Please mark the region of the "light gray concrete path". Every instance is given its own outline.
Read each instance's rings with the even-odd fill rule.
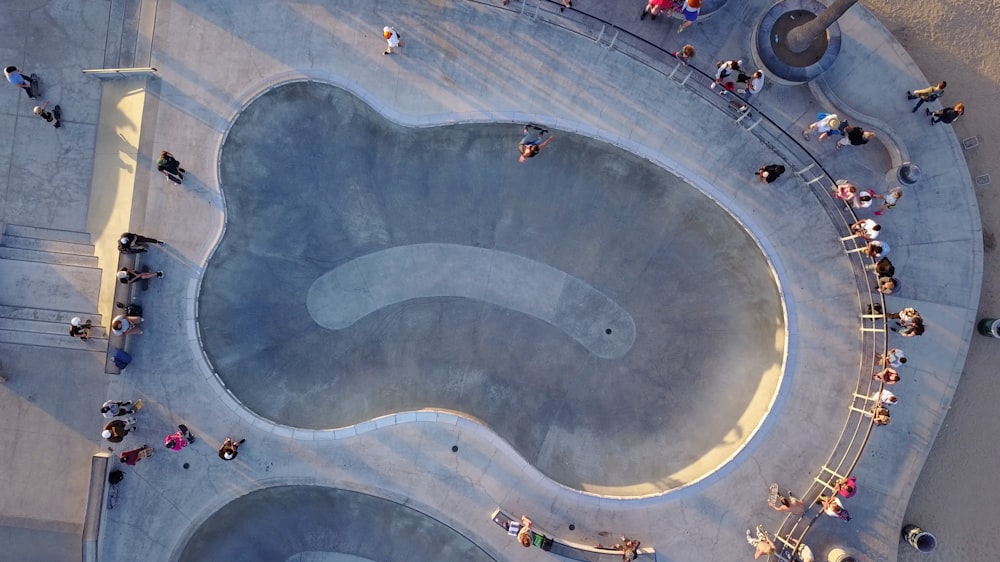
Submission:
[[[456,530],[498,560],[530,560],[539,554],[517,545],[488,519],[494,506],[531,515],[539,527],[562,538],[591,544],[622,533],[638,536],[665,560],[738,560],[751,555],[742,531],[759,522],[775,526],[781,518],[763,506],[767,485],[776,479],[794,490],[806,487],[838,436],[858,370],[857,298],[853,274],[836,237],[842,234],[808,190],[791,176],[769,187],[754,182],[753,171],[776,158],[771,149],[688,90],[675,87],[644,65],[562,27],[475,2],[436,4],[362,0],[284,5],[246,11],[232,2],[159,1],[151,62],[160,69],[155,144],[176,153],[190,173],[184,185],[152,182],[144,223],[157,233],[168,233],[173,267],[160,295],[143,303],[156,320],[135,351],[136,364],[109,385],[108,396],[145,398],[143,426],[122,445],[155,444],[179,422],[188,423],[200,439],[180,453],[162,450],[128,471],[116,508],[106,514],[102,545],[104,559],[120,559],[138,550],[153,560],[178,559],[199,525],[237,497],[275,485],[320,485],[367,493],[409,506]],[[687,474],[688,487],[642,499],[618,499],[561,487],[531,465],[489,423],[450,413],[404,412],[336,431],[301,430],[274,424],[249,412],[225,392],[201,353],[199,282],[224,229],[230,229],[219,189],[219,153],[230,124],[255,96],[278,83],[305,78],[331,83],[356,95],[396,125],[427,126],[466,122],[544,122],[553,130],[589,137],[562,146],[610,144],[652,161],[722,204],[752,234],[770,260],[785,303],[786,353],[778,389],[760,389],[729,437],[749,441],[722,469],[703,479]],[[975,202],[950,130],[907,132],[927,141],[908,148],[928,175],[884,221],[894,255],[915,272],[893,305],[915,305],[930,323],[929,334],[905,346],[912,364],[890,427],[877,432],[859,471],[864,490],[850,504],[856,520],[849,526],[820,522],[812,534],[820,544],[843,543],[870,559],[894,560],[897,534],[910,489],[936,433],[963,362],[978,298],[981,250]],[[868,23],[856,6],[843,23],[846,33],[872,34],[844,47],[846,69],[859,98],[837,91],[847,103],[872,104],[865,112],[894,123],[899,108],[874,104],[884,96],[884,81],[924,82],[903,51],[877,38],[885,31]],[[729,5],[683,35],[699,47],[698,64],[747,54],[750,26],[767,2],[756,1]],[[814,146],[833,172],[877,187],[889,158],[875,146],[835,154],[831,144]],[[758,101],[793,131],[803,128],[817,111],[806,89],[770,86]],[[571,162],[572,154],[559,153],[561,136],[537,159],[519,168],[507,138],[497,144],[515,171]],[[227,435],[249,439],[235,462],[219,461],[214,447]],[[402,52],[386,58],[380,29],[394,24],[407,42]],[[296,364],[279,364],[265,373],[295,391]],[[609,271],[584,272],[558,267],[600,289]],[[278,136],[292,134],[278,121],[271,130]],[[366,401],[364,393],[343,393],[347,400]],[[13,350],[28,365],[31,351]],[[566,27],[581,28],[570,12]]]

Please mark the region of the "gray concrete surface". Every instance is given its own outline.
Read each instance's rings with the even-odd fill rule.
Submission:
[[[472,542],[440,522],[410,508],[387,500],[355,492],[312,486],[278,486],[250,493],[229,504],[214,514],[189,541],[179,560],[194,562],[208,560],[275,561],[323,560],[319,558],[300,558],[299,553],[335,553],[352,555],[372,560],[400,560],[412,557],[418,552],[420,558],[444,561],[491,561],[495,559]],[[293,533],[283,531],[290,528],[296,529]]]
[[[539,554],[513,544],[487,517],[496,505],[531,516],[564,539],[597,543],[602,537],[630,533],[657,547],[659,560],[743,559],[751,554],[741,535],[757,521],[772,525],[781,519],[762,505],[766,487],[774,479],[798,490],[807,485],[838,435],[858,365],[853,274],[836,241],[838,233],[811,193],[791,178],[769,187],[753,183],[752,171],[776,157],[771,148],[686,91],[634,60],[596,45],[575,10],[554,25],[474,2],[414,3],[394,0],[309,3],[245,10],[230,2],[157,1],[150,62],[161,70],[149,152],[169,147],[192,173],[184,186],[156,182],[145,153],[140,172],[151,182],[137,225],[165,235],[175,262],[161,292],[143,304],[158,319],[155,329],[133,350],[137,360],[125,375],[103,386],[84,378],[63,381],[53,420],[35,426],[53,438],[24,439],[4,490],[30,494],[30,501],[4,496],[4,514],[24,505],[52,514],[31,515],[37,521],[79,521],[83,497],[68,487],[58,497],[32,472],[57,439],[86,443],[86,451],[63,448],[59,474],[68,485],[99,444],[88,428],[101,422],[69,418],[76,404],[86,413],[106,397],[142,397],[148,401],[134,443],[155,442],[183,420],[202,438],[179,454],[162,451],[129,471],[116,509],[108,512],[101,543],[105,559],[120,559],[139,549],[151,560],[176,560],[200,525],[233,500],[269,485],[317,485],[366,492],[422,511],[506,560],[532,560]],[[199,279],[222,230],[239,228],[219,193],[218,157],[224,134],[244,106],[271,85],[305,77],[345,87],[395,123],[385,126],[545,121],[564,132],[538,160],[519,168],[510,156],[510,141],[495,141],[511,172],[580,163],[578,155],[561,153],[560,145],[649,159],[723,204],[757,240],[771,259],[784,298],[789,332],[780,393],[761,388],[727,440],[750,440],[721,470],[669,494],[626,500],[599,495],[623,490],[594,486],[585,495],[557,485],[526,461],[490,424],[449,413],[401,412],[334,432],[278,426],[248,411],[223,389],[203,359],[197,323],[207,312],[198,301]],[[885,220],[886,235],[906,236],[916,215],[927,228],[894,244],[904,269],[922,267],[927,279],[905,279],[898,303],[916,304],[942,336],[904,342],[913,364],[893,425],[876,435],[859,471],[866,490],[850,505],[856,520],[849,526],[818,525],[809,542],[842,544],[870,559],[893,560],[895,539],[911,487],[949,403],[972,331],[982,252],[974,199],[950,129],[903,131],[916,136],[910,152],[931,173]],[[28,159],[19,147],[34,143],[26,127],[34,118],[5,105],[11,148],[1,151],[7,172],[3,215],[38,217],[38,226],[76,229],[86,221],[85,198],[55,188],[29,193],[13,183],[24,172],[70,174],[74,183],[88,163],[37,150]],[[846,34],[861,38],[841,54],[852,73],[850,104],[883,98],[885,81],[923,83],[926,80],[880,27],[870,24],[859,6],[841,24]],[[642,31],[668,49],[693,41],[699,49],[696,61],[702,67],[736,55],[747,60],[749,30],[766,2],[731,3],[681,36],[643,21]],[[103,32],[109,5],[68,2],[16,3],[11,21],[47,29],[50,21],[81,34],[81,42],[114,43]],[[68,58],[62,43],[31,52],[25,35],[8,32],[5,47],[19,63],[59,77],[59,87],[98,92],[77,74],[85,46]],[[879,189],[889,157],[874,146],[835,154],[832,145],[811,145],[833,173]],[[804,89],[771,86],[757,100],[791,131],[803,128],[819,110]],[[46,378],[17,376],[3,389],[6,411],[19,412],[48,387]],[[88,368],[79,357],[50,356],[63,370],[35,360],[34,347],[4,349],[14,367],[58,371]],[[400,56],[383,57],[379,31],[386,22],[398,26],[408,44]],[[237,462],[222,464],[214,446],[227,434],[248,436]],[[609,273],[536,258],[604,290]],[[263,347],[257,361],[297,393],[295,365],[268,365]],[[631,5],[584,5],[609,19],[628,8],[625,28],[641,28]],[[869,112],[887,123],[895,123],[903,110],[877,102]],[[10,427],[30,428],[33,419],[12,414]],[[364,401],[367,394],[343,392],[338,403]],[[451,127],[464,132],[509,124]],[[944,264],[940,248],[956,248]],[[571,340],[548,327],[546,337]],[[441,226],[440,234],[469,236]],[[270,132],[290,134],[283,122]]]
[[[775,388],[783,355],[784,319],[772,271],[755,243],[729,214],[670,174],[623,151],[554,130],[559,147],[522,166],[516,161],[519,125],[406,129],[388,124],[347,94],[321,84],[296,83],[271,90],[243,112],[222,146],[221,181],[227,204],[227,232],[207,269],[198,308],[205,351],[230,391],[253,412],[284,425],[321,429],[341,427],[397,411],[434,407],[464,412],[484,420],[544,472],[567,486],[602,485],[647,493],[684,484],[672,476],[724,443],[730,452],[743,442],[725,443],[760,385]],[[381,307],[346,330],[332,332],[311,321],[306,295],[332,269],[413,243],[448,242],[431,248],[484,246],[562,271],[595,288],[561,291],[565,304],[530,282],[509,290],[536,310],[530,315],[515,313],[492,298],[470,300],[464,292]],[[594,294],[635,317],[636,344],[605,354],[552,329],[552,324],[572,326],[608,307],[592,300]],[[498,266],[453,251],[431,258],[411,257],[460,281],[503,277]],[[422,281],[409,278],[396,290],[398,265],[390,264],[366,282],[375,292],[409,292]],[[589,329],[599,337],[626,331],[623,319]],[[428,147],[464,146],[462,154],[445,155]],[[295,378],[274,377],[294,364]],[[281,122],[289,134],[268,135]],[[557,305],[547,314],[539,300]]]

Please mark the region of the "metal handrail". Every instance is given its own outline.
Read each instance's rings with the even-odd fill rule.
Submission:
[[[540,9],[544,3],[557,8],[559,3],[554,0],[522,0],[520,14],[593,40],[607,49],[614,49],[703,99],[717,109],[733,116],[734,122],[753,134],[762,142],[799,169],[793,173],[809,185],[819,185],[825,189],[812,191],[833,222],[849,234],[849,226],[859,219],[849,204],[832,197],[836,181],[817,158],[797,139],[750,101],[740,100],[752,110],[740,112],[731,107],[728,100],[705,86],[703,79],[714,83],[714,76],[693,65],[680,62],[669,52],[645,39],[600,18],[575,9],[571,13]],[[884,383],[874,384],[873,375],[888,350],[888,342],[885,315],[887,311],[884,295],[878,291],[866,266],[875,263],[873,258],[866,259],[859,253],[850,253],[845,246],[845,252],[852,265],[857,285],[862,338],[862,356],[856,393],[867,396],[884,388]],[[846,477],[853,472],[869,440],[874,424],[872,412],[862,413],[853,408],[858,399],[853,395],[841,434],[829,456],[820,469],[820,474],[829,473],[832,477],[822,484],[815,479],[802,498],[809,506],[841,477]],[[787,546],[776,558],[791,561],[816,518],[823,516],[821,512],[809,518],[788,515],[775,534],[775,539]],[[880,317],[864,318],[867,307],[879,305],[884,314]],[[467,0],[496,8],[500,6],[479,0]],[[529,1],[535,2],[533,11],[528,8]],[[871,321],[872,327],[865,327],[865,321]]]

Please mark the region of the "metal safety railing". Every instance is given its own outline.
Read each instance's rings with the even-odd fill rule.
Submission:
[[[882,392],[884,383],[873,378],[888,350],[886,303],[875,278],[866,266],[874,265],[874,259],[865,254],[861,239],[851,236],[850,228],[858,219],[850,203],[833,197],[837,182],[814,155],[804,147],[795,134],[791,134],[752,103],[747,101],[730,102],[731,96],[721,96],[706,86],[714,81],[714,76],[691,64],[684,64],[663,48],[609,22],[578,10],[561,12],[557,0],[512,0],[505,9],[589,39],[603,48],[615,51],[659,74],[676,87],[683,88],[733,119],[734,124],[755,135],[760,141],[780,155],[793,170],[795,176],[809,187],[836,227],[844,232],[843,242],[845,255],[851,262],[857,290],[861,350],[857,385],[846,407],[847,417],[838,439],[802,499],[810,506],[823,494],[832,493],[839,481],[853,472],[865,449],[874,426],[874,413],[880,402],[871,395]],[[794,559],[804,539],[820,513],[811,517],[788,515],[773,535],[779,550],[776,558],[787,561]],[[501,9],[499,2],[484,0],[466,0]],[[741,105],[750,106],[748,111],[739,111]]]
[[[125,68],[103,69],[83,69],[82,73],[94,76],[100,79],[119,79],[137,76],[157,76],[157,69],[153,67],[146,67],[142,68]]]

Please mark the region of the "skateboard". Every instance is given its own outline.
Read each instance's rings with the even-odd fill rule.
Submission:
[[[135,412],[140,410],[143,406],[143,402],[142,399],[138,399],[133,402],[131,409]]]
[[[61,106],[57,104],[52,108],[52,113],[55,119],[54,127],[57,128],[61,127]]]
[[[40,93],[40,80],[36,73],[32,73],[29,78],[30,87],[29,92],[32,98],[39,98],[41,94]]]
[[[142,279],[140,282],[142,291],[147,291],[149,288],[149,279]],[[147,273],[150,271],[148,266],[143,265],[141,269],[141,273]]]
[[[767,504],[774,508],[777,504],[779,493],[779,487],[777,483],[772,483],[769,488]]]

